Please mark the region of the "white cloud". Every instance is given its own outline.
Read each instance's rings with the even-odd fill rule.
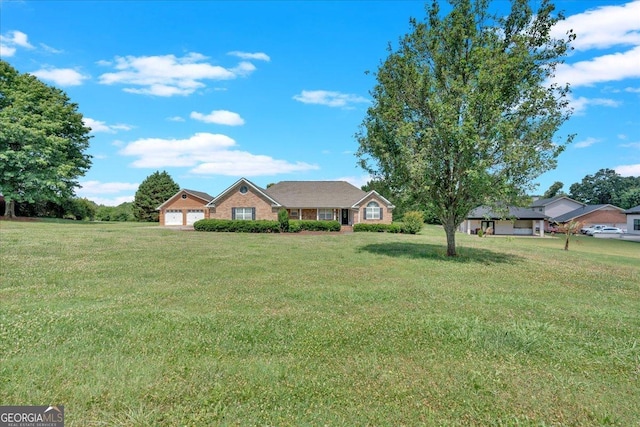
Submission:
[[[615,172],[624,177],[634,176],[640,176],[640,164],[633,164],[631,165],[623,165],[617,166],[614,168]]]
[[[251,63],[242,62],[234,68],[226,68],[206,62],[206,57],[198,53],[190,53],[183,57],[178,57],[174,55],[134,57],[136,56],[116,57],[114,65],[106,61],[99,61],[100,65],[113,66],[116,70],[115,72],[105,73],[100,76],[99,82],[106,85],[119,84],[125,85],[124,91],[131,93],[168,97],[176,95],[188,95],[205,86],[204,80],[227,80],[248,75],[256,69]]]
[[[624,89],[625,92],[634,93],[640,93],[640,87],[635,88],[631,87],[628,87]]]
[[[629,45],[633,46],[640,45],[640,1],[635,1],[620,5],[604,6],[588,10],[582,13],[570,16],[563,21],[558,22],[552,31],[552,36],[556,38],[564,38],[568,30],[572,28],[577,37],[570,45],[577,50],[603,49],[620,45]]]
[[[271,60],[269,56],[266,54],[262,52],[251,53],[239,51],[231,51],[233,52],[228,52],[228,55],[239,57],[239,58],[249,60],[258,60],[265,61],[269,62]]]
[[[601,56],[587,61],[582,61],[572,64],[561,64],[557,67],[554,81],[560,84],[568,83],[573,87],[592,85],[596,83],[616,81],[632,78],[640,78],[640,45],[630,50]]]
[[[82,84],[84,80],[88,79],[89,77],[80,73],[74,69],[66,68],[55,69],[54,67],[49,69],[43,69],[30,73],[43,80],[50,81],[59,86],[77,86]]]
[[[128,131],[132,129],[133,127],[129,125],[123,124],[107,125],[105,122],[92,119],[84,116],[83,121],[85,125],[91,128],[93,133],[97,133],[101,132],[108,133],[115,133],[120,130]]]
[[[47,52],[54,54],[59,54],[65,52],[62,50],[56,49],[43,43],[40,43],[40,47]]]
[[[79,182],[80,187],[76,192],[81,195],[88,194],[114,194],[126,191],[134,191],[138,189],[139,183],[109,182],[105,183],[94,180],[90,181]]]
[[[578,142],[574,144],[575,149],[576,148],[586,148],[591,146],[599,142],[601,142],[601,140],[596,138],[590,137],[589,137],[584,140]]]
[[[358,188],[360,188],[369,182],[372,178],[371,176],[367,174],[368,175],[354,176],[348,176],[344,177],[336,178],[337,181],[346,181]]]
[[[202,175],[257,176],[318,169],[317,166],[301,162],[292,163],[285,160],[274,159],[265,155],[256,155],[243,151],[231,149],[236,145],[235,141],[226,135],[206,133],[198,133],[187,139],[173,139],[169,140],[156,138],[140,139],[129,144],[119,151],[122,155],[139,157],[131,165],[140,168],[191,167],[190,173]]]
[[[17,50],[17,47],[21,47],[31,49],[34,47],[28,42],[28,37],[25,33],[18,31],[10,31],[4,35],[0,35],[0,57],[10,57],[14,55]]]
[[[186,120],[183,117],[179,116],[172,116],[167,118],[168,121],[179,122],[183,122]]]
[[[233,126],[237,126],[242,125],[245,123],[239,114],[230,111],[222,110],[213,110],[210,114],[206,115],[198,112],[191,112],[190,117],[193,119],[201,121],[207,123],[212,123]]]
[[[617,107],[621,105],[619,101],[614,100],[605,98],[590,98],[582,97],[574,98],[571,96],[569,96],[569,104],[573,111],[575,115],[579,115],[583,114],[586,109],[591,106]]]
[[[633,148],[640,149],[640,142],[632,142],[628,143],[620,144],[620,147],[627,148]]]
[[[293,96],[293,99],[303,103],[325,105],[331,107],[349,107],[355,103],[367,103],[370,101],[363,97],[357,95],[340,93],[340,92],[320,90],[304,90],[299,94]]]

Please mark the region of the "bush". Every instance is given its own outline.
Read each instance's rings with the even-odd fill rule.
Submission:
[[[289,215],[286,209],[281,209],[278,213],[278,219],[280,230],[280,232],[288,232],[289,230]]]
[[[403,223],[382,224],[378,224],[358,223],[353,226],[354,232],[377,232],[400,233],[406,233]]]
[[[194,222],[194,230],[199,231],[226,232],[268,233],[279,232],[280,228],[280,225],[278,221],[268,220],[256,220],[254,221],[240,220],[205,219]]]
[[[309,231],[340,231],[341,227],[340,223],[338,221],[316,220],[297,220],[289,222],[290,232]]]
[[[405,212],[403,218],[404,232],[410,234],[417,234],[422,228],[424,224],[424,216],[422,212],[416,211]]]

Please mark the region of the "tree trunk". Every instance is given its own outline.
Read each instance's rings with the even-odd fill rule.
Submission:
[[[566,234],[566,238],[564,248],[565,251],[568,251],[569,249],[570,232],[567,232]]]
[[[15,218],[15,202],[14,200],[10,200],[5,202],[5,209],[4,216],[7,218]]]
[[[455,240],[456,226],[455,221],[452,217],[446,221],[444,225],[444,229],[446,234],[447,244],[447,256],[452,257],[457,256],[456,249]]]

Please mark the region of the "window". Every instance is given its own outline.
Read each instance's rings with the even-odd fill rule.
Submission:
[[[182,194],[181,198],[183,199],[187,199],[187,195],[186,194]]]
[[[334,218],[333,213],[333,209],[319,209],[318,212],[318,216],[319,220],[333,220]]]
[[[382,219],[382,213],[378,203],[374,201],[370,201],[367,205],[365,209],[365,219],[368,220],[377,220]]]
[[[246,194],[248,191],[248,187],[244,185],[242,186],[241,186],[239,190],[241,194]]]
[[[297,218],[299,214],[299,213],[298,209],[291,209],[290,212],[290,217],[293,218]]]
[[[635,230],[640,230],[640,219],[634,219],[633,228]]]
[[[232,219],[237,220],[251,220],[255,219],[255,208],[240,207],[238,208],[232,208]]]

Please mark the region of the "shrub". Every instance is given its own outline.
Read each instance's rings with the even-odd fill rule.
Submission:
[[[378,232],[401,233],[405,233],[404,225],[402,223],[382,224],[378,224],[358,223],[353,226],[354,232]]]
[[[338,221],[316,220],[298,220],[294,221],[290,221],[290,231],[294,232],[303,231],[340,231],[341,227],[340,223]]]
[[[281,209],[278,213],[278,219],[280,230],[280,232],[288,232],[290,227],[289,222],[289,215],[286,209]]]
[[[205,219],[194,222],[194,230],[199,231],[226,232],[268,233],[279,232],[280,228],[280,225],[278,221],[268,220],[256,220],[252,221],[242,220]]]
[[[424,224],[424,216],[422,212],[416,211],[411,211],[405,213],[403,217],[404,232],[410,234],[415,234],[419,232],[422,228]]]

